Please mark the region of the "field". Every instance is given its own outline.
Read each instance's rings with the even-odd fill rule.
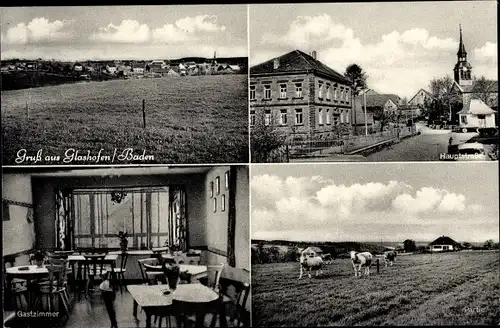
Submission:
[[[105,158],[100,161],[78,160],[75,155],[70,163],[63,163],[65,151],[70,148],[80,151],[80,155],[88,155],[88,149],[93,157],[103,148],[101,156],[120,154],[127,148],[133,148],[133,155],[154,155],[145,161],[133,156],[115,157],[114,164],[144,163],[225,163],[248,162],[248,124],[247,75],[217,75],[207,76],[167,77],[163,78],[134,80],[118,80],[99,82],[88,82],[19,90],[2,91],[1,97],[3,152],[4,165],[14,164],[17,152],[22,148],[26,149],[28,155],[34,155],[42,148],[43,162],[35,164],[107,164]],[[146,117],[146,129],[143,128],[142,99],[145,99]],[[24,162],[15,164],[34,164],[27,156]]]
[[[306,275],[298,281],[299,263],[295,262],[252,265],[253,326],[326,326],[383,325],[498,325],[500,321],[499,251],[474,251],[453,253],[409,255],[397,257],[393,267],[381,268],[378,275],[374,266],[370,277],[355,278],[350,259],[336,259],[324,269],[322,276],[309,279]]]

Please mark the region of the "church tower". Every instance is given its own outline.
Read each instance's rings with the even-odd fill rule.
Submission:
[[[459,48],[457,54],[457,62],[454,68],[454,80],[461,86],[465,86],[472,85],[472,67],[467,60],[467,53],[465,49],[465,46],[463,42],[461,24],[460,27],[460,37]]]

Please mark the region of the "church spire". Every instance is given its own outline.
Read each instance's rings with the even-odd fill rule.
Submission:
[[[466,61],[467,52],[466,52],[464,43],[463,42],[462,31],[461,24],[459,24],[460,34],[459,49],[457,53],[457,55],[459,59],[459,61]]]

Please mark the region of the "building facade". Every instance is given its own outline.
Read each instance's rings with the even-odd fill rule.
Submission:
[[[291,138],[296,139],[326,139],[350,132],[350,119],[352,106],[351,89],[348,80],[342,75],[317,60],[315,51],[310,55],[298,50],[293,51],[250,68],[249,98],[250,102],[250,123],[251,127],[257,124],[271,125]]]

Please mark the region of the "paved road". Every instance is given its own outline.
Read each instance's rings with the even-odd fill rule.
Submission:
[[[432,130],[423,126],[417,126],[417,128],[422,134],[400,141],[402,142],[395,144],[390,147],[375,153],[371,154],[366,157],[366,161],[439,161],[440,154],[447,154],[448,142],[451,135],[448,131],[436,130]]]

